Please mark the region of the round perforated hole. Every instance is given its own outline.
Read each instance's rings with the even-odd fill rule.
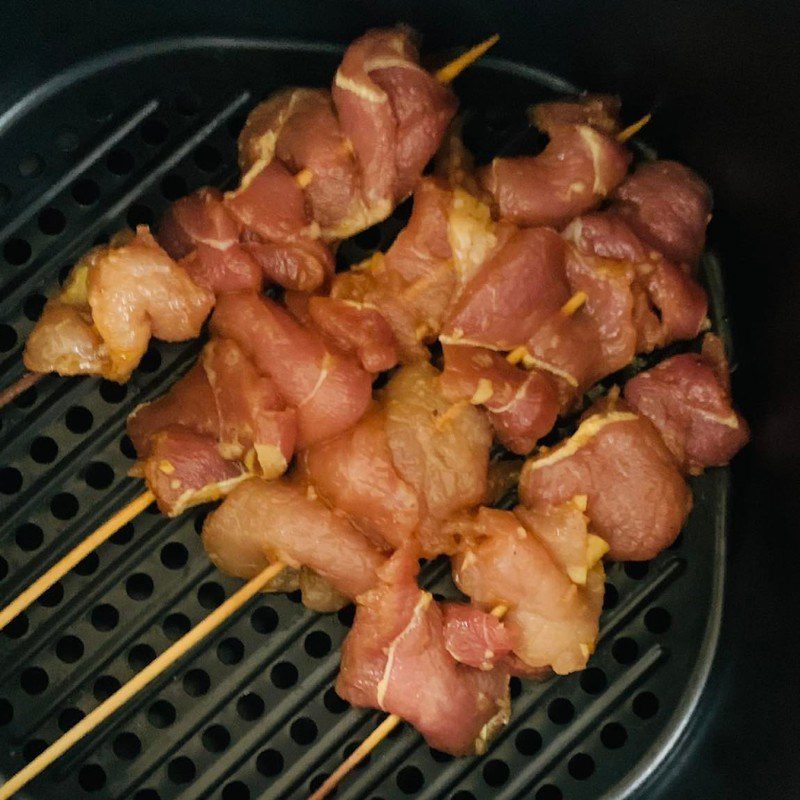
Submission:
[[[99,556],[95,553],[90,553],[75,566],[74,573],[81,576],[88,576],[96,572],[99,566]]]
[[[176,718],[176,711],[174,706],[166,700],[161,699],[154,702],[148,710],[147,715],[148,722],[154,727],[160,729],[166,728],[173,724]]]
[[[25,635],[29,629],[30,626],[28,618],[24,613],[21,613],[8,623],[3,630],[3,635],[10,639],[14,640],[19,639]]]
[[[104,675],[97,678],[94,684],[93,691],[95,697],[98,702],[102,702],[107,699],[117,691],[121,685],[118,679],[110,675]]]
[[[48,745],[44,740],[37,739],[27,741],[23,748],[23,757],[26,763],[30,763],[32,761],[46,749]]]
[[[155,346],[151,346],[146,352],[142,358],[139,365],[139,369],[148,373],[154,373],[160,368],[162,361],[161,354]]]
[[[168,766],[167,771],[168,778],[175,784],[186,784],[191,782],[194,778],[196,774],[196,768],[194,762],[186,756],[179,756],[171,761]]]
[[[128,663],[131,669],[136,672],[140,671],[154,660],[156,656],[155,650],[150,646],[146,644],[140,643],[131,648],[128,654]]]
[[[22,393],[13,401],[14,405],[20,408],[29,408],[36,403],[38,396],[38,390],[34,385]]]
[[[270,675],[271,681],[277,688],[286,689],[294,685],[298,679],[298,672],[296,667],[290,662],[278,662],[272,669]]]
[[[447,753],[441,751],[434,748],[429,748],[429,752],[433,760],[438,763],[448,763],[453,760],[454,757]]]
[[[580,673],[580,684],[582,689],[589,694],[598,694],[606,688],[607,680],[604,672],[599,668],[595,667],[591,667]]]
[[[33,460],[41,464],[48,464],[53,462],[58,456],[58,446],[55,440],[49,437],[43,436],[38,436],[32,442],[30,448],[30,454]]]
[[[657,714],[659,707],[659,702],[656,696],[652,692],[646,691],[637,695],[633,700],[632,707],[635,714],[642,719],[649,719],[653,717]]]
[[[485,764],[482,772],[484,780],[489,786],[496,787],[502,786],[508,780],[510,773],[509,768],[506,763],[498,759],[492,759]]]
[[[207,144],[202,144],[194,151],[194,160],[197,167],[205,172],[212,172],[219,168],[222,160],[218,150],[212,146]]]
[[[621,637],[615,641],[612,647],[612,656],[621,664],[630,664],[634,662],[638,655],[638,645],[634,640],[628,637]]]
[[[203,747],[210,752],[217,753],[224,751],[229,746],[231,738],[229,731],[222,725],[217,724],[211,726],[204,731],[201,738]]]
[[[73,727],[84,718],[85,714],[82,710],[74,707],[66,708],[59,714],[58,721],[58,727],[62,732],[66,732]]]
[[[149,788],[144,788],[146,789],[139,790],[134,796],[133,800],[162,800],[161,796],[156,790]]]
[[[263,715],[265,708],[264,702],[260,696],[252,692],[242,696],[238,699],[236,708],[239,716],[246,721],[254,721]]]
[[[191,626],[189,618],[185,615],[180,613],[174,613],[167,616],[162,624],[162,628],[166,637],[172,641],[176,641],[188,632]]]
[[[309,656],[316,658],[322,658],[331,651],[332,643],[329,635],[323,631],[313,631],[304,639],[304,649]]]
[[[0,324],[0,351],[5,352],[10,350],[17,344],[17,335],[15,330],[11,326],[4,324]]]
[[[342,751],[342,761],[348,759],[359,746],[361,742],[357,741],[352,741],[345,746]],[[363,769],[371,762],[371,754],[367,754],[355,765],[354,769]]]
[[[535,729],[525,728],[518,733],[515,739],[515,747],[520,754],[529,756],[535,754],[541,749],[542,743],[541,735]]]
[[[256,761],[256,767],[259,772],[266,777],[273,777],[279,774],[283,770],[284,762],[282,754],[276,750],[272,749],[266,749],[258,754]]]
[[[49,684],[49,678],[47,673],[43,668],[34,666],[35,667],[29,667],[23,670],[20,676],[20,683],[21,687],[25,693],[35,696],[43,693],[47,688]]]
[[[27,319],[35,322],[40,318],[46,302],[46,298],[42,295],[37,293],[26,297],[23,303],[23,312]]]
[[[354,606],[348,605],[337,612],[337,617],[340,623],[346,627],[350,628],[353,623],[355,612]]]
[[[647,611],[644,618],[646,628],[652,633],[657,634],[663,634],[667,632],[671,625],[671,614],[665,609],[656,607]]]
[[[43,593],[39,599],[38,602],[41,606],[49,608],[55,607],[63,600],[64,594],[64,590],[61,583],[57,582]]]
[[[324,693],[323,701],[326,708],[331,714],[340,714],[347,710],[349,704],[338,695],[332,687]]]
[[[117,625],[119,621],[119,614],[116,608],[109,604],[101,604],[93,609],[91,615],[91,623],[96,630],[102,632],[107,632],[114,629]]]
[[[161,193],[166,200],[172,202],[187,195],[188,191],[187,183],[183,177],[177,174],[172,173],[167,175],[162,179],[161,186]]]
[[[556,786],[552,784],[543,784],[536,793],[535,798],[537,800],[562,800],[563,795],[560,789]]]
[[[25,523],[18,528],[15,534],[15,542],[20,549],[27,552],[31,552],[37,549],[42,545],[44,536],[42,530],[39,526],[32,523]]]
[[[125,545],[129,543],[133,537],[134,529],[133,523],[127,523],[111,537],[110,541],[117,545]]]
[[[153,212],[149,207],[139,203],[135,203],[129,209],[126,215],[126,219],[129,226],[133,229],[140,225],[145,225],[152,226],[155,220],[155,216]]]
[[[67,410],[65,418],[66,426],[71,433],[82,434],[87,432],[91,429],[93,422],[93,415],[89,410],[81,406],[74,406]]]
[[[56,519],[63,520],[67,520],[73,518],[77,513],[79,509],[79,504],[77,498],[69,493],[63,492],[56,495],[51,499],[50,506],[51,512]]]
[[[154,587],[152,579],[145,573],[136,573],[127,579],[126,584],[126,593],[132,600],[141,601],[148,599],[153,593]]]
[[[127,150],[118,146],[112,150],[109,154],[106,161],[107,166],[110,172],[119,176],[127,174],[132,170],[135,162],[132,154]]]
[[[168,127],[163,121],[155,117],[151,117],[144,121],[140,130],[142,138],[147,144],[154,145],[158,145],[164,142],[168,135]]]
[[[424,785],[424,778],[422,773],[416,766],[407,765],[399,770],[396,777],[396,783],[399,789],[406,794],[413,794],[419,791]]]
[[[39,228],[44,234],[53,236],[61,233],[64,229],[66,225],[66,219],[63,213],[58,209],[51,207],[46,207],[40,213],[38,219],[38,224]]]
[[[162,548],[160,556],[162,564],[169,569],[179,569],[185,566],[188,560],[188,552],[185,546],[178,542],[170,542]]]
[[[516,699],[521,694],[522,688],[522,683],[520,679],[515,676],[511,676],[509,683],[509,687],[510,695],[512,699]]]
[[[134,760],[140,753],[142,748],[141,741],[137,735],[131,732],[122,732],[115,737],[112,745],[113,751],[118,758],[125,760]]]
[[[79,179],[73,186],[71,191],[73,199],[81,206],[88,206],[96,202],[100,195],[100,190],[97,184],[93,181],[89,179]]]
[[[23,480],[22,474],[18,469],[11,467],[0,468],[0,492],[7,495],[11,495],[16,493],[21,489]]]
[[[222,663],[229,665],[238,664],[244,656],[244,646],[240,639],[229,637],[219,643],[217,647],[217,656]]]
[[[14,710],[12,704],[5,698],[0,698],[0,726],[6,726],[13,720],[14,714]]]
[[[548,706],[548,715],[552,722],[559,724],[567,724],[574,718],[574,705],[567,698],[557,698],[550,702]]]
[[[617,749],[623,746],[627,740],[627,732],[623,725],[616,722],[612,722],[605,725],[602,729],[600,735],[601,741],[604,746],[609,749]]]
[[[249,800],[251,796],[249,788],[242,781],[234,781],[224,786],[222,793],[222,800]]]
[[[98,490],[103,490],[108,488],[113,483],[115,475],[113,469],[107,464],[103,462],[92,462],[85,468],[84,475],[84,479],[91,488]]]
[[[204,671],[200,669],[192,669],[186,673],[183,679],[183,686],[184,690],[189,696],[196,697],[201,696],[207,693],[210,687],[210,679],[208,674]]]
[[[635,580],[641,580],[648,574],[649,568],[649,563],[641,561],[637,562],[633,561],[631,562],[626,562],[624,566],[624,570],[627,576]]]
[[[290,727],[290,736],[298,745],[307,745],[312,743],[316,738],[318,730],[315,722],[311,719],[307,717],[300,717],[293,722]]]
[[[270,607],[261,607],[254,610],[250,618],[253,629],[257,632],[263,634],[270,633],[275,630],[278,624],[278,616],[276,611]]]
[[[5,260],[10,264],[14,266],[20,266],[24,264],[29,260],[32,251],[30,245],[26,240],[19,238],[12,238],[5,243],[3,252]]]
[[[571,758],[568,763],[568,770],[570,775],[577,780],[587,780],[594,772],[595,766],[594,761],[588,754],[582,753],[578,753]]]
[[[72,664],[76,662],[83,656],[84,650],[84,645],[81,639],[73,635],[62,636],[56,646],[56,655],[63,663]]]
[[[102,398],[105,402],[112,404],[117,404],[123,401],[127,394],[127,385],[118,383],[104,379],[100,382],[99,391]]]
[[[188,116],[194,116],[199,112],[201,105],[199,97],[195,93],[188,91],[184,91],[177,96],[175,106],[177,110],[181,115]]]
[[[617,605],[619,598],[618,592],[615,586],[610,583],[606,583],[603,601],[603,606],[604,610],[608,610],[612,609]]]
[[[212,610],[216,608],[224,602],[225,598],[225,592],[223,588],[220,584],[213,582],[208,582],[201,585],[198,590],[198,600],[203,609]]]

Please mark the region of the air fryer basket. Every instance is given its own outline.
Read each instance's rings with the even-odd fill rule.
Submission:
[[[339,47],[283,41],[198,38],[125,48],[87,62],[44,83],[0,118],[0,386],[19,376],[21,348],[48,295],[78,255],[122,226],[153,222],[172,200],[204,184],[228,185],[236,178],[235,140],[247,109],[268,92],[287,84],[325,85],[337,63]],[[714,470],[693,481],[695,507],[679,542],[650,564],[619,564],[609,568],[601,641],[587,671],[539,685],[515,680],[512,722],[483,758],[455,759],[430,749],[409,726],[403,726],[340,786],[341,798],[583,798],[645,796],[654,770],[683,734],[707,679],[719,634],[724,576],[728,471]],[[333,692],[339,647],[352,619],[352,608],[327,617],[306,611],[296,596],[263,595],[27,788],[29,798],[302,798],[321,781],[380,720],[378,713],[348,708]],[[240,584],[214,570],[198,541],[205,510],[197,508],[172,521],[147,512],[114,536],[12,624],[0,640],[0,772],[11,775],[215,607]],[[123,434],[126,415],[139,403],[163,392],[192,363],[199,346],[155,343],[128,385],[48,376],[0,414],[0,601],[7,601],[143,487],[126,476],[134,452]],[[516,142],[521,112],[529,103],[571,88],[557,77],[514,63],[488,57],[461,79],[458,89],[473,138],[489,149]],[[716,329],[728,338],[719,264],[711,255],[702,263]],[[342,248],[341,259],[349,263],[386,244],[399,222],[391,220]],[[446,565],[437,562],[424,569],[421,580],[436,593],[454,594]]]

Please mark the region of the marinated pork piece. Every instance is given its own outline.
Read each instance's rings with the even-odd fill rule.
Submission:
[[[342,516],[331,510],[306,487],[283,480],[269,482],[252,478],[238,486],[205,521],[202,537],[204,546],[210,558],[223,572],[244,579],[252,578],[274,561],[280,561],[294,569],[305,567],[312,570],[338,592],[352,599],[378,584],[377,570],[385,561],[385,556]]]
[[[240,464],[223,458],[220,454],[214,439],[178,425],[172,425],[161,429],[151,439],[147,456],[138,463],[135,471],[141,473],[156,498],[159,509],[168,517],[178,516],[188,507],[216,500],[224,496],[249,475]]]
[[[447,649],[446,621],[442,610],[430,594],[419,589],[416,582],[418,564],[412,552],[400,551],[378,572],[379,584],[359,598],[354,624],[343,645],[341,668],[336,685],[336,693],[355,706],[376,708],[397,715],[414,726],[432,747],[456,755],[485,752],[489,740],[508,722],[510,707],[507,672],[501,667],[488,670],[476,669],[458,662]],[[475,643],[467,643],[475,628],[459,631],[457,652],[471,652],[485,644],[485,633],[479,632]],[[448,640],[453,645],[452,628]]]
[[[620,127],[619,118],[621,103],[617,96],[602,94],[584,94],[577,98],[540,103],[529,109],[529,121],[540,131],[547,132],[563,125],[586,125],[609,136],[618,132]]]
[[[513,452],[523,454],[530,452],[538,440],[549,432],[555,423],[559,409],[559,400],[555,386],[548,376],[536,370],[525,370],[512,365],[502,354],[483,348],[460,345],[444,345],[444,369],[441,380],[444,393],[452,401],[466,400],[475,405],[482,404],[489,412],[489,418],[497,438],[504,446]]]
[[[171,425],[179,425],[201,435],[209,437],[215,442],[220,456],[227,460],[240,462],[248,472],[270,479],[284,473],[293,454],[297,428],[295,409],[287,409],[270,379],[259,374],[241,349],[232,340],[217,338],[207,344],[198,363],[163,396],[154,401],[138,406],[128,418],[128,433],[140,458],[147,458],[150,453],[153,438],[163,429]]]
[[[514,641],[513,637],[504,624],[495,616],[472,606],[461,603],[444,603],[441,607],[444,620],[444,638],[445,648],[457,662],[482,670],[489,670],[501,663],[512,650]]]
[[[380,398],[379,405],[353,428],[334,438],[308,448],[300,458],[300,475],[333,507],[347,514],[354,524],[380,546],[395,549],[414,542],[424,556],[430,558],[453,551],[453,541],[442,533],[442,524],[452,514],[477,506],[486,497],[488,460],[491,441],[489,426],[480,412],[465,403],[452,404],[443,396],[439,373],[427,363],[403,368],[392,377]]]
[[[475,516],[454,520],[452,524],[461,538],[459,552],[453,559],[453,575],[457,586],[485,611],[501,605],[509,607],[502,622],[511,637],[515,659],[509,662],[513,672],[540,677],[546,668],[563,675],[584,668],[597,640],[604,589],[604,572],[600,559],[605,551],[605,544],[587,531],[586,520],[577,504],[568,503],[538,515],[520,507],[515,513],[482,507]]]
[[[711,218],[712,199],[710,190],[703,180],[687,167],[674,161],[657,161],[640,164],[631,176],[618,187],[613,196],[613,207],[641,240],[676,264],[696,265],[705,244],[705,230]]]
[[[270,377],[281,397],[287,405],[296,409],[298,430],[297,447],[301,448],[335,435],[353,425],[365,412],[370,402],[372,376],[361,368],[354,360],[326,345],[317,333],[304,327],[275,302],[254,293],[225,294],[219,298],[211,323],[212,332],[219,336],[233,339],[252,360],[259,373]]]
[[[647,419],[636,414],[624,402],[596,404],[588,411],[576,432],[553,449],[530,458],[524,466],[520,480],[520,495],[524,505],[535,508],[543,504],[557,505],[584,494],[587,499],[587,514],[594,531],[608,543],[610,557],[616,560],[649,560],[675,540],[691,507],[691,493],[674,459],[655,426]]]
[[[370,31],[349,46],[334,79],[332,93],[318,90],[288,89],[272,97],[252,110],[239,140],[239,160],[243,172],[257,171],[276,159],[294,172],[308,169],[312,177],[304,191],[324,241],[345,239],[388,217],[395,205],[412,191],[425,166],[435,152],[457,105],[452,92],[419,66],[419,56],[407,28],[397,27]]]
[[[196,337],[214,302],[213,294],[193,282],[186,270],[171,259],[154,240],[146,226],[139,226],[135,234],[119,237],[111,244],[93,249],[75,266],[62,291],[49,301],[42,316],[27,342],[24,357],[26,368],[38,372],[57,371],[61,374],[96,374],[122,383],[127,379],[146,351],[151,336],[168,341],[182,341]]]
[[[593,114],[578,103],[573,114],[565,104],[546,104],[543,109],[532,111],[533,120],[549,136],[549,143],[539,155],[508,158],[495,158],[492,163],[479,171],[479,182],[493,197],[499,217],[523,226],[551,226],[560,229],[573,218],[598,206],[625,178],[632,157],[627,149],[608,133],[608,117],[606,113]],[[601,130],[584,123],[594,120],[600,121]],[[572,121],[575,116],[582,121],[576,124]]]
[[[624,391],[625,399],[637,413],[649,419],[655,426],[683,470],[691,474],[700,474],[706,467],[725,465],[749,440],[749,429],[743,417],[733,409],[728,385],[728,369],[720,341],[709,333],[705,339],[701,355],[692,353],[675,356],[638,375],[626,383]]]

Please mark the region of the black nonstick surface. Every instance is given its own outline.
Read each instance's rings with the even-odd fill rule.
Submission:
[[[19,350],[48,293],[77,254],[125,224],[152,221],[173,199],[205,183],[224,185],[235,179],[235,138],[247,107],[282,84],[326,84],[338,57],[336,47],[239,38],[174,39],[114,51],[38,86],[0,120],[0,243],[0,370],[3,386],[19,374]],[[678,545],[651,564],[611,567],[602,642],[588,672],[546,684],[516,684],[513,723],[484,758],[453,761],[431,750],[405,726],[339,789],[339,797],[536,797],[542,800],[654,794],[663,784],[663,771],[648,783],[657,762],[669,753],[681,753],[707,719],[691,712],[702,692],[717,641],[722,607],[728,474],[717,469],[694,482],[695,509]],[[164,798],[173,797],[303,797],[374,727],[380,715],[346,708],[330,689],[351,615],[313,616],[292,597],[266,596],[253,603],[218,634],[25,790],[28,797]],[[197,538],[203,512],[194,511],[172,522],[147,513],[87,560],[6,631],[0,643],[0,767],[8,776],[223,600],[238,584],[212,569]],[[0,415],[1,598],[7,600],[142,487],[124,476],[132,456],[122,437],[125,416],[134,405],[163,391],[191,362],[197,347],[156,344],[126,388],[90,379],[46,379]],[[515,110],[566,86],[549,75],[495,59],[473,69],[458,87],[478,139],[501,146],[518,126]],[[718,262],[712,256],[703,262],[718,329],[727,334]],[[342,253],[352,260],[386,241],[396,226],[388,223],[382,235],[365,235]],[[444,565],[433,564],[422,577],[435,592],[452,593]],[[710,790],[697,797],[735,796]],[[672,777],[684,767],[672,759]]]

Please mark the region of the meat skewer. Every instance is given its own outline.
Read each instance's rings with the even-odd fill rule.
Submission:
[[[371,31],[350,46],[334,81],[333,93],[299,89],[283,91],[258,106],[251,114],[239,141],[243,178],[239,189],[224,196],[215,189],[203,189],[175,204],[163,220],[157,243],[143,225],[132,240],[128,234],[90,252],[74,269],[60,294],[49,301],[26,346],[25,363],[30,371],[0,394],[0,408],[34,383],[36,373],[99,374],[124,383],[144,353],[150,336],[178,342],[195,337],[219,292],[260,287],[264,277],[294,289],[311,289],[334,271],[328,243],[352,235],[386,217],[411,189],[428,161],[455,110],[456,99],[445,86],[497,41],[496,35],[450,63],[433,76],[423,70],[408,28]],[[134,314],[118,320],[122,299]],[[359,166],[368,163],[363,186]]]
[[[542,541],[567,570],[572,586],[566,593],[559,582],[546,588],[562,603],[583,586],[596,595],[591,613],[596,622],[602,605],[603,575],[599,559],[610,549],[610,558],[652,557],[675,537],[669,532],[659,537],[660,528],[652,515],[643,515],[632,506],[633,497],[659,497],[661,507],[672,506],[682,524],[689,506],[685,498],[672,497],[660,486],[671,469],[682,483],[682,472],[699,473],[704,467],[725,464],[747,442],[748,429],[740,415],[731,408],[727,364],[718,338],[707,335],[701,354],[678,355],[631,379],[624,388],[628,406],[614,394],[587,415],[576,433],[562,444],[527,461],[521,480],[522,499],[529,507],[520,507],[515,513],[481,508],[475,520],[454,520],[466,544],[453,563],[454,579],[462,590],[484,605],[509,600],[495,605],[491,612],[508,620],[516,639],[511,669],[522,675],[542,679],[542,665],[551,664],[558,673],[581,669],[595,645],[572,638],[586,625],[577,626],[564,638],[567,629],[559,629],[560,611],[540,615],[536,603],[526,605],[527,594],[538,595],[556,576],[546,577],[534,565],[540,556],[524,547],[540,546],[523,531],[561,514],[561,527]],[[321,800],[403,720],[398,714],[389,715],[308,799]],[[592,441],[602,430],[602,415],[613,424],[637,425],[633,438],[615,440],[614,453],[604,458]],[[564,527],[564,513],[581,516],[609,541],[591,533],[583,543]],[[563,472],[551,476],[550,491],[544,485],[537,487],[532,473],[548,461],[565,464]],[[645,449],[623,463],[613,475],[608,467],[638,440],[645,442]],[[620,490],[598,494],[593,485],[605,473],[608,483],[615,484],[621,474],[629,477]],[[576,461],[594,448],[590,456],[600,460],[592,478]],[[572,496],[573,509],[552,507],[576,490],[589,489],[589,495]],[[533,589],[531,575],[540,576],[541,586]],[[345,696],[353,701],[347,680]],[[522,592],[512,600],[515,584]],[[348,639],[355,634],[358,616]],[[523,578],[516,582],[514,572]]]

